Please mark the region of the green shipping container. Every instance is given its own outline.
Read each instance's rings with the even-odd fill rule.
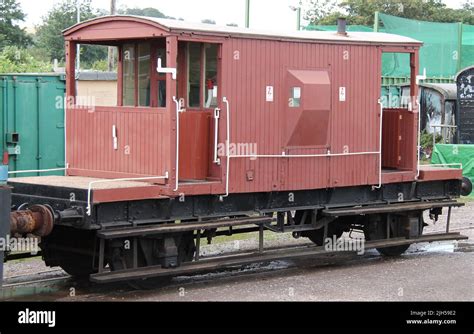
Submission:
[[[3,164],[9,164],[9,171],[39,170],[59,168],[65,168],[64,125],[64,111],[65,79],[63,74],[0,74],[0,108],[1,112],[0,127],[2,134],[0,141],[3,153]],[[55,172],[41,173],[41,175],[64,175],[63,171]],[[40,175],[37,173],[30,173],[26,174],[16,174],[16,176],[29,176]]]

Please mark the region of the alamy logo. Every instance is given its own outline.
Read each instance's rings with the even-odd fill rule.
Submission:
[[[18,324],[46,324],[50,327],[55,327],[55,311],[35,311],[27,309],[24,311],[20,311],[18,315]]]
[[[363,255],[365,252],[365,239],[363,238],[348,239],[340,238],[338,239],[335,235],[331,238],[326,238],[324,245],[326,251],[354,252],[355,252],[359,255]]]
[[[19,238],[11,237],[8,234],[6,238],[0,238],[0,251],[21,252],[28,252],[33,255],[38,254],[39,250],[39,238]]]

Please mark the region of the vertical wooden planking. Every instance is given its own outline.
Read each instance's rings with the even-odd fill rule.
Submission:
[[[279,155],[286,149],[285,124],[289,93],[286,87],[287,69],[316,69],[329,68],[331,84],[331,107],[328,133],[331,153],[343,153],[347,144],[349,152],[374,151],[378,149],[378,118],[377,100],[380,81],[380,53],[376,45],[335,44],[262,40],[242,38],[227,38],[223,46],[222,69],[223,73],[221,93],[229,99],[230,104],[231,144],[257,144],[257,154]],[[72,109],[68,116],[68,130],[73,129],[68,135],[69,161],[73,169],[110,172],[138,175],[161,175],[168,170],[173,177],[174,159],[174,134],[171,129],[175,127],[174,105],[167,110],[119,108],[99,108],[94,114]],[[349,186],[372,183],[377,179],[377,155],[369,155],[338,157],[288,158],[260,158],[255,161],[245,158],[231,159],[230,192],[257,192],[283,189],[290,190]],[[327,149],[298,147],[290,149],[289,154],[325,154]],[[111,130],[114,123],[117,127],[119,138],[119,150],[113,150]],[[265,87],[271,85],[274,89],[273,103],[265,101]],[[346,102],[339,101],[339,87],[346,87]],[[219,142],[224,143],[226,131],[225,126],[220,126]],[[247,180],[246,173],[254,170],[254,181]],[[344,51],[349,51],[349,60],[343,60]],[[125,146],[130,146],[130,156],[124,153]],[[177,44],[177,40],[168,38],[168,43]],[[234,59],[235,51],[239,51],[239,60]],[[221,117],[221,124],[225,124],[225,117]],[[173,85],[169,82],[167,88],[171,90]],[[221,165],[225,171],[225,162]],[[248,152],[233,152],[244,154]]]
[[[132,175],[163,175],[165,166],[168,165],[168,150],[165,150],[164,139],[158,133],[164,133],[167,128],[165,124],[164,111],[143,111],[139,112],[127,110],[119,110],[107,107],[98,107],[96,111],[92,113],[82,109],[74,109],[69,112],[68,123],[68,138],[70,138],[68,145],[71,170],[91,170],[91,175],[98,171],[113,175],[114,173]],[[118,144],[118,149],[114,150],[113,146],[112,129],[113,125],[117,126]],[[126,146],[129,154],[125,152]]]

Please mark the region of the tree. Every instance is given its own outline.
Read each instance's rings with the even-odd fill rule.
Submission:
[[[462,7],[462,8],[471,12],[474,13],[474,0],[466,0]]]
[[[216,22],[216,21],[211,19],[205,19],[201,21],[202,23],[209,24],[214,24],[215,26]]]
[[[21,73],[44,72],[52,72],[52,66],[50,63],[41,61],[38,60],[31,55],[30,51],[25,49],[21,49],[15,46],[6,46],[0,54],[0,73]]]
[[[27,34],[24,29],[20,28],[17,24],[17,22],[25,20],[25,15],[17,1],[18,0],[0,0],[0,50],[7,46],[12,46],[27,47],[31,42],[31,38]]]
[[[322,21],[331,16],[343,16],[337,11],[336,13],[337,4],[337,0],[306,0],[299,3],[305,10],[304,18],[309,21],[313,24],[334,24],[332,23],[323,23]]]
[[[55,5],[42,20],[42,24],[37,29],[37,43],[39,47],[45,50],[51,60],[56,59],[62,61],[65,59],[64,40],[62,33],[63,30],[76,24],[77,20],[77,15],[76,6],[77,0],[63,0],[62,2]],[[83,46],[81,49],[81,59],[84,63],[89,64],[101,59],[106,59],[107,55],[107,48],[99,46]],[[97,10],[91,7],[91,1],[80,1],[80,18],[82,22],[99,16],[105,15],[105,12]]]
[[[374,15],[375,11],[379,11],[388,14],[411,19],[425,20],[429,21],[435,12],[446,8],[446,5],[440,0],[374,0],[370,1],[364,0],[346,0],[341,3],[341,5],[348,13],[349,20],[350,24],[373,25],[374,21]]]
[[[161,18],[170,18],[160,11],[158,9],[149,7],[147,8],[127,8],[119,10],[119,14],[132,15],[139,16],[143,16]]]
[[[472,16],[473,0],[467,0],[462,9],[455,9],[447,8],[442,0],[344,0],[337,5],[331,0],[306,0],[307,5],[306,16],[312,24],[335,24],[338,17],[342,16],[346,16],[349,24],[372,26],[374,22],[374,13],[377,11],[396,16],[412,19],[437,22],[461,22],[474,24],[474,14]]]

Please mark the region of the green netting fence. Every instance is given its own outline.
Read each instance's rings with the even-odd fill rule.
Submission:
[[[434,164],[449,164],[458,163],[462,164],[463,172],[463,176],[469,178],[474,185],[474,145],[463,145],[441,144],[437,144],[433,151],[431,163]],[[469,196],[474,197],[474,192]]]
[[[383,24],[384,32],[407,36],[424,42],[420,52],[420,72],[425,68],[428,77],[452,77],[463,68],[474,64],[474,26],[467,25],[459,23],[441,23],[412,20],[380,13],[379,17]],[[392,54],[384,58],[383,67],[383,74],[389,76],[404,76],[410,73],[408,55]]]
[[[474,26],[472,25],[462,24],[462,44],[461,51],[462,49],[461,58],[461,70],[468,67],[474,65]]]
[[[337,25],[310,25],[305,28],[305,30],[328,31],[337,31]],[[373,32],[373,28],[371,27],[360,25],[347,25],[346,30],[350,32]]]
[[[420,75],[426,68],[427,78],[433,78],[450,79],[461,69],[474,65],[474,26],[458,23],[442,23],[422,21],[407,19],[380,13],[378,16],[383,25],[378,31],[401,35],[413,38],[422,41],[424,44],[420,51]],[[382,64],[382,75],[385,77],[408,77],[410,73],[409,58],[409,54],[401,54],[387,53],[383,55]],[[334,31],[338,28],[336,25],[321,26],[317,25],[311,25],[305,28],[309,30]],[[358,31],[367,32],[374,31],[372,27],[357,25],[348,25],[348,31]]]

